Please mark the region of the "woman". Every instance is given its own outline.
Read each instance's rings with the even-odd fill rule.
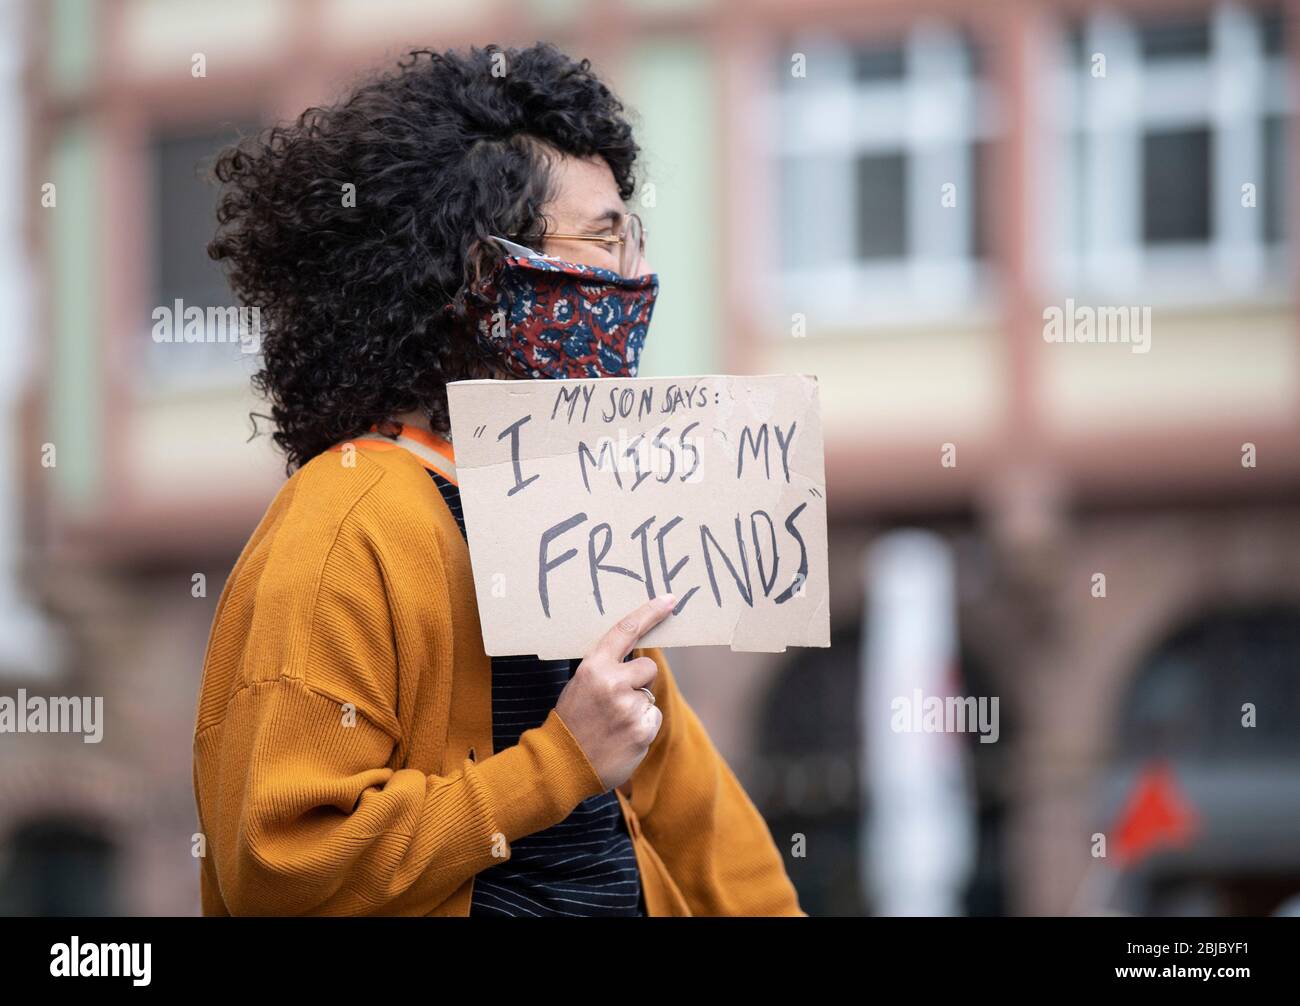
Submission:
[[[194,739],[194,787],[206,848],[201,877],[204,914],[583,915],[804,915],[769,830],[677,688],[662,652],[635,644],[672,610],[673,597],[656,599],[610,626],[583,659],[489,658],[483,649],[448,427],[446,382],[484,376],[532,379],[634,375],[659,286],[645,259],[641,221],[626,211],[638,149],[620,103],[588,67],[541,43],[524,50],[419,51],[343,100],[223,153],[215,172],[223,187],[211,255],[224,263],[241,302],[261,308],[264,362],[253,383],[270,401],[275,440],[287,456],[289,477],[245,547],[221,594],[205,661]]]

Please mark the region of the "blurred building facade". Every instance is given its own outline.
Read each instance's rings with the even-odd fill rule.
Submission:
[[[741,0],[446,0],[435,5],[401,0],[55,0],[22,4],[27,125],[22,246],[30,252],[35,365],[12,409],[23,511],[21,580],[67,650],[41,667],[0,667],[4,690],[103,696],[107,723],[101,745],[66,737],[0,737],[0,910],[185,914],[198,911],[189,743],[203,650],[220,585],[284,474],[266,437],[249,440],[252,360],[234,344],[155,344],[150,316],[157,305],[229,306],[231,294],[205,253],[215,196],[201,163],[232,137],[342,94],[361,70],[390,63],[407,48],[550,40],[591,59],[632,107],[646,157],[638,200],[664,287],[642,374],[811,372],[819,377],[826,435],[834,646],[766,656],[687,648],[669,654],[688,696],[769,822],[794,877],[813,915],[871,911],[858,866],[865,818],[859,767],[864,552],[880,534],[906,525],[938,531],[956,556],[959,666],[967,693],[1001,696],[1000,741],[972,747],[978,848],[965,905],[973,913],[1157,912],[1267,913],[1300,886],[1300,327],[1296,314],[1298,4],[1123,0],[1103,6],[1055,0],[987,4]],[[1121,873],[1093,856],[1144,767],[1169,760],[1199,822],[1195,840]],[[1079,336],[1081,308],[1132,322],[1124,342],[1048,341],[1051,308]],[[1241,727],[1244,703],[1257,709],[1257,726]]]

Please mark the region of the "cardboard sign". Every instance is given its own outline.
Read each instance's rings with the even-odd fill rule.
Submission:
[[[671,592],[678,598],[673,613],[641,639],[642,646],[728,644],[736,651],[783,651],[787,645],[829,646],[826,508],[822,427],[816,378],[802,375],[456,382],[449,385],[452,439],[485,646],[488,655],[538,654],[542,658],[579,657],[616,621],[650,598]]]

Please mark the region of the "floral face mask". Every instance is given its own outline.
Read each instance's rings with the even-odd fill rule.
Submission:
[[[659,288],[657,273],[628,278],[608,269],[563,261],[496,237],[507,253],[475,288],[486,301],[470,306],[469,317],[476,338],[505,368],[522,378],[590,378],[635,376]]]

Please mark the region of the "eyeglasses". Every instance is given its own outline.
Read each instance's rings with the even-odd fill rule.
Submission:
[[[542,236],[548,240],[568,240],[600,243],[607,246],[616,245],[620,247],[619,274],[625,277],[632,276],[644,253],[647,232],[638,214],[632,213],[626,216],[622,227],[618,236],[591,235],[548,233]]]

